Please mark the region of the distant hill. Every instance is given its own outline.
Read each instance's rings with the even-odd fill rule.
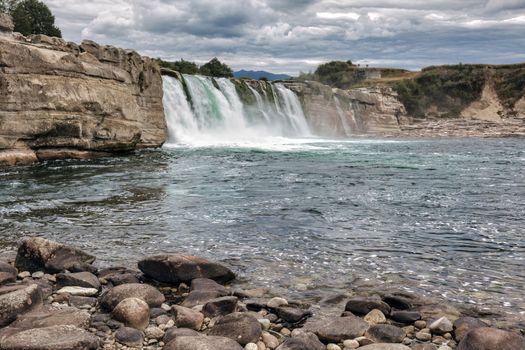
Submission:
[[[263,71],[253,71],[239,70],[241,71],[234,72],[234,77],[237,78],[249,78],[253,79],[258,80],[262,78],[265,78],[269,80],[286,80],[291,78],[291,76],[284,74],[274,74],[269,72]]]

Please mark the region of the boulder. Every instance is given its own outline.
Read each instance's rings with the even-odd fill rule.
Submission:
[[[494,328],[482,327],[480,328],[476,328],[470,331],[466,334],[458,345],[457,350],[525,350],[525,338],[517,334]]]
[[[230,314],[236,311],[238,301],[238,297],[228,296],[227,297],[223,297],[211,300],[206,303],[203,308],[203,312],[206,316],[211,318],[225,315]]]
[[[460,342],[469,331],[478,328],[484,327],[488,327],[489,325],[482,321],[476,318],[472,317],[462,317],[455,321],[453,325],[454,329],[454,333],[456,341]]]
[[[276,349],[279,350],[326,350],[326,346],[320,342],[316,335],[312,333],[301,333],[298,337],[288,338]]]
[[[275,309],[276,314],[283,320],[290,323],[298,323],[304,320],[312,315],[310,311],[292,307],[283,306]]]
[[[150,309],[147,303],[141,299],[135,298],[128,298],[123,300],[113,309],[112,314],[113,318],[118,321],[122,322],[125,326],[141,330],[144,330],[149,325],[150,313]]]
[[[17,286],[14,288],[9,288],[10,292],[3,294],[0,289],[0,327],[4,327],[14,321],[18,315],[22,314],[35,309],[41,306],[43,302],[41,289],[35,284],[28,286]]]
[[[208,332],[209,335],[226,337],[236,341],[243,346],[251,342],[257,342],[262,334],[262,329],[260,324],[255,317],[248,315],[248,314],[236,312],[222,317],[218,319],[213,327]]]
[[[0,338],[0,349],[5,350],[97,350],[99,347],[99,339],[94,335],[84,330],[71,325],[57,325],[48,327],[31,329],[19,332],[7,337]]]
[[[173,327],[168,329],[165,333],[163,340],[164,343],[167,344],[173,340],[178,337],[185,336],[194,336],[192,337],[201,336],[205,336],[200,333],[194,330],[186,328],[179,328]]]
[[[181,255],[160,255],[158,256],[150,257],[140,261],[138,265],[141,271],[147,276],[161,282],[174,284],[182,282],[188,282],[198,278],[206,278],[214,280],[220,283],[226,283],[236,278],[233,272],[224,266],[218,263],[209,261],[200,257]]]
[[[165,300],[164,295],[154,287],[146,284],[125,284],[114,287],[100,298],[100,305],[107,310],[111,311],[123,300],[129,298],[137,298],[143,300],[151,307],[160,307]]]
[[[376,296],[371,297],[355,297],[349,300],[346,305],[345,311],[349,311],[355,314],[360,315],[365,315],[375,309],[380,310],[384,314],[389,316],[391,309],[389,305],[382,301],[380,297]]]
[[[421,314],[417,311],[392,311],[390,317],[393,320],[400,323],[409,324],[414,323],[414,322],[419,320],[422,318]]]
[[[308,320],[303,329],[304,331],[311,332],[317,335],[322,342],[338,343],[348,339],[353,339],[364,335],[369,327],[368,323],[356,316],[348,316],[346,317],[335,317],[316,320]]]
[[[172,307],[175,317],[175,326],[181,328],[188,328],[194,330],[200,330],[204,321],[204,315],[201,313],[192,309],[191,309],[176,305]]]
[[[410,300],[404,297],[395,295],[385,295],[382,300],[386,303],[392,308],[399,310],[409,310],[413,308],[412,304]]]
[[[185,307],[191,308],[197,305],[203,305],[209,301],[224,296],[221,292],[213,290],[194,290],[189,293],[184,300],[181,305]]]
[[[398,327],[392,325],[382,324],[376,324],[378,325],[373,325],[369,328],[365,334],[365,336],[377,343],[401,343],[406,335],[405,331]]]
[[[15,267],[8,263],[3,261],[0,261],[0,272],[7,273],[15,276],[15,278],[18,274],[18,270]]]
[[[144,335],[141,331],[134,328],[124,327],[120,327],[115,333],[115,337],[116,341],[124,345],[131,347],[142,347],[144,339]]]
[[[43,271],[50,273],[58,273],[67,270],[72,270],[76,267],[86,264],[91,264],[95,261],[95,257],[84,252],[79,249],[38,237],[25,239],[20,246],[16,258],[15,265],[19,270],[32,272]]]
[[[374,344],[370,344],[362,347],[357,348],[360,350],[411,350],[410,348],[404,345],[400,344],[399,344],[378,343]]]
[[[163,350],[244,350],[238,343],[229,338],[224,337],[210,336],[179,336],[164,346]]]
[[[76,273],[70,273],[66,274],[62,273],[56,276],[57,284],[59,287],[74,286],[88,288],[100,289],[101,285],[97,277],[93,274],[89,272],[80,272]]]

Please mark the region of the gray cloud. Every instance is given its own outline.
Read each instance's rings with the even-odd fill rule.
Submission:
[[[463,62],[513,63],[525,60],[525,2],[520,0],[331,0],[92,0],[88,2],[73,0],[44,0],[54,13],[66,39],[76,41],[91,39],[107,44],[135,49],[142,53],[167,59],[184,59],[204,62],[216,56],[224,60],[234,68],[261,69],[294,74],[314,69],[321,62],[334,59],[346,59],[374,65],[417,69],[427,65]]]

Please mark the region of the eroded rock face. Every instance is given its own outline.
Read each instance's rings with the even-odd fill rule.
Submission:
[[[18,250],[15,265],[21,271],[28,271],[32,272],[41,271],[45,271],[51,273],[57,273],[66,270],[72,270],[77,269],[87,264],[88,265],[94,262],[95,257],[84,252],[79,249],[52,241],[37,237],[33,237],[23,241]]]
[[[141,271],[146,275],[158,281],[168,283],[174,283],[187,282],[199,278],[206,278],[211,279],[220,283],[225,283],[235,278],[234,273],[224,266],[220,264],[200,257],[180,255],[160,255],[158,256],[150,257],[140,261],[138,265]]]
[[[166,129],[162,101],[162,82],[158,65],[151,59],[142,57],[133,51],[128,51],[87,41],[79,45],[66,42],[62,39],[36,35],[25,38],[18,33],[0,36],[0,158],[0,164],[16,164],[40,160],[70,157],[83,158],[106,155],[112,153],[162,145],[166,138]],[[0,18],[0,28],[4,21]]]

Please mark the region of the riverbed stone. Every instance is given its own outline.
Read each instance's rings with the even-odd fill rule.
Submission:
[[[376,343],[357,348],[360,350],[411,350],[408,346],[401,344],[380,343]]]
[[[349,311],[355,314],[360,315],[366,315],[374,309],[378,309],[386,315],[390,314],[391,309],[389,305],[382,301],[379,296],[372,296],[370,297],[354,297],[348,301],[345,307],[345,311]]]
[[[324,344],[320,342],[318,338],[315,334],[306,332],[301,332],[298,336],[291,338],[287,338],[276,350],[327,350]]]
[[[7,272],[0,272],[0,286],[6,284],[15,282],[17,276],[18,275]]]
[[[152,278],[160,282],[171,283],[189,282],[197,278],[208,278],[216,281],[220,283],[225,283],[234,279],[235,275],[230,269],[218,263],[210,261],[201,257],[182,255],[158,255],[141,260],[138,265],[140,270],[147,276]]]
[[[116,341],[124,345],[132,347],[141,347],[144,340],[144,336],[143,332],[137,329],[128,327],[120,327],[115,333],[115,337]]]
[[[204,335],[192,329],[186,328],[178,328],[174,327],[167,330],[166,330],[165,334],[163,338],[163,342],[167,344],[176,338],[182,336],[204,336]]]
[[[111,289],[100,298],[100,303],[103,308],[107,310],[112,311],[116,305],[126,298],[137,298],[143,300],[151,307],[159,307],[164,303],[165,299],[164,295],[154,287],[146,284],[125,284],[117,286]]]
[[[73,286],[87,288],[100,289],[101,285],[98,278],[93,274],[89,272],[80,272],[76,273],[61,273],[56,275],[57,286],[62,287]]]
[[[391,308],[399,310],[409,310],[413,308],[412,302],[407,298],[402,296],[389,294],[383,297],[382,300],[390,306]]]
[[[35,284],[27,286],[14,286],[10,288],[6,287],[0,289],[0,327],[4,327],[14,321],[18,315],[22,314],[40,307],[43,303],[43,297],[41,289]],[[3,289],[10,292],[3,294],[1,291]]]
[[[243,346],[251,342],[257,342],[262,333],[261,325],[259,323],[256,318],[247,314],[237,312],[222,317],[218,319],[213,327],[208,332],[209,335],[227,337],[236,341]]]
[[[442,317],[430,323],[428,327],[431,331],[434,334],[438,334],[440,335],[454,331],[453,330],[453,325],[451,321],[446,317]]]
[[[283,320],[290,323],[296,323],[300,322],[304,320],[312,315],[311,311],[301,309],[287,306],[282,306],[275,309],[276,314]]]
[[[165,333],[163,330],[158,327],[154,326],[150,326],[146,328],[144,332],[145,336],[149,339],[161,339],[164,337]]]
[[[220,296],[226,296],[230,294],[230,293],[227,288],[213,280],[208,278],[196,278],[191,281],[190,291],[200,290],[201,291],[216,291],[222,295]]]
[[[333,317],[307,321],[303,329],[317,335],[321,341],[328,342],[338,343],[348,339],[352,339],[364,335],[369,327],[368,323],[356,316],[349,316],[345,317]]]
[[[382,324],[376,324],[378,325],[373,325],[369,328],[365,334],[365,336],[371,339],[377,343],[401,343],[406,335],[404,330],[398,327],[392,325]]]
[[[219,298],[225,295],[219,291],[215,290],[194,290],[189,293],[181,304],[181,306],[191,308],[198,305],[204,305],[209,301],[214,299]]]
[[[364,318],[365,321],[371,325],[380,324],[385,324],[387,320],[385,315],[379,310],[377,309],[373,309],[375,310],[370,311]]]
[[[15,267],[8,263],[3,261],[0,261],[0,272],[8,273],[15,276],[15,278],[18,274],[18,270]]]
[[[0,338],[9,334],[13,334],[25,330],[37,328],[43,328],[62,325],[70,325],[79,328],[88,328],[90,321],[90,314],[86,311],[80,310],[75,308],[69,307],[58,309],[54,309],[48,306],[43,306],[19,316],[10,326],[0,331]]]
[[[176,305],[172,307],[174,315],[174,319],[176,327],[183,328],[188,328],[194,330],[200,330],[204,321],[204,315],[200,312],[196,311],[192,309]]]
[[[277,308],[279,307],[288,305],[288,301],[286,299],[279,297],[274,297],[267,302],[267,307],[272,308]]]
[[[236,311],[237,306],[238,302],[238,298],[233,296],[224,297],[213,299],[209,301],[204,305],[203,310],[204,315],[211,318],[225,315],[230,314]]]
[[[510,332],[494,328],[484,327],[476,328],[470,331],[466,334],[458,345],[457,350],[520,350],[525,349],[525,338],[515,333]]]
[[[54,326],[25,330],[4,338],[0,339],[0,348],[3,350],[90,350],[95,350],[99,348],[99,339],[94,335],[84,330],[72,325],[56,325]]]
[[[68,287],[64,287],[60,289],[55,293],[60,294],[67,294],[75,296],[81,296],[88,297],[95,296],[99,293],[98,289],[93,288],[89,288],[77,287],[70,286]]]
[[[392,311],[390,317],[393,320],[400,323],[406,324],[410,324],[415,322],[421,319],[421,314],[417,311],[407,311],[404,310],[400,311]]]
[[[21,271],[30,271],[28,272],[44,271],[50,273],[58,273],[67,270],[72,270],[85,264],[89,265],[95,261],[95,257],[86,253],[79,249],[39,237],[33,237],[23,241],[19,247],[15,262],[15,266]]]
[[[128,298],[123,300],[113,309],[112,314],[113,318],[123,323],[125,326],[141,330],[144,330],[149,325],[150,313],[150,309],[147,303],[141,299],[135,298]]]
[[[231,339],[226,337],[212,336],[179,336],[164,346],[163,350],[244,350],[238,343]]]
[[[453,323],[454,329],[454,333],[456,341],[461,341],[467,333],[471,330],[478,328],[485,327],[489,325],[482,321],[477,318],[471,317],[462,317],[457,320]]]
[[[268,332],[264,331],[263,333],[262,331],[262,339],[265,346],[271,350],[272,350],[276,349],[279,345],[279,341],[278,338]]]

